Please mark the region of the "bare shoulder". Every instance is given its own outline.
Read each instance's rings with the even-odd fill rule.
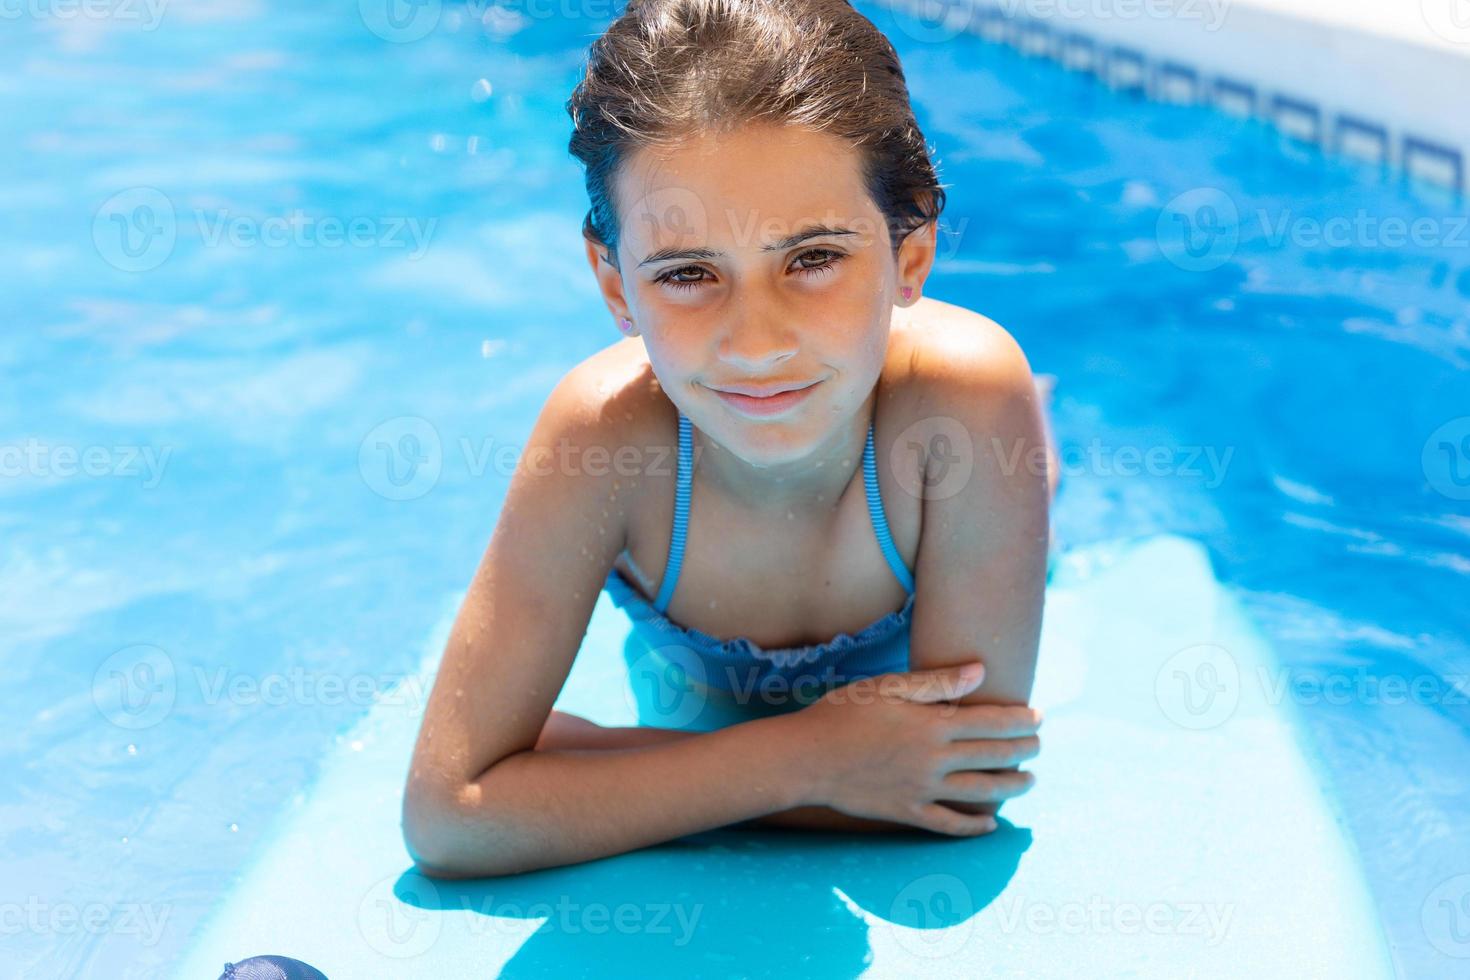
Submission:
[[[900,430],[918,419],[941,413],[972,422],[983,422],[1021,401],[1028,404],[1037,398],[1030,363],[1013,335],[993,319],[967,308],[926,297],[913,307],[895,314],[892,340],[883,382],[891,397],[885,400]]]
[[[673,409],[651,368],[642,343],[635,338],[625,338],[591,354],[567,371],[553,393],[552,398],[566,423],[577,430],[589,444],[603,445],[610,449],[668,442],[675,425]]]

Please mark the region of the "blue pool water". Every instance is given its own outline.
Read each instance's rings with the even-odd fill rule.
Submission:
[[[578,228],[586,205],[561,106],[606,12],[534,18],[481,4],[446,4],[424,38],[390,41],[364,26],[357,4],[221,0],[168,6],[157,24],[32,11],[1,31],[6,234],[0,241],[0,654],[11,682],[0,690],[0,795],[6,976],[157,976],[229,889],[277,812],[308,787],[326,750],[424,656],[426,638],[468,579],[491,532],[514,454],[561,373],[617,336],[585,265]],[[926,291],[993,316],[1020,339],[1036,369],[1060,376],[1054,420],[1067,468],[1054,522],[1065,547],[1172,532],[1197,538],[1273,644],[1285,673],[1262,679],[1305,726],[1405,976],[1454,976],[1467,950],[1470,709],[1470,487],[1470,239],[1463,205],[1280,142],[1267,128],[1192,108],[1149,105],[971,36],[930,44],[921,23],[865,5],[903,54],[919,114],[952,195],[941,261]],[[1395,220],[1429,219],[1417,241],[1396,245]],[[1353,230],[1324,244],[1312,229],[1335,218]]]

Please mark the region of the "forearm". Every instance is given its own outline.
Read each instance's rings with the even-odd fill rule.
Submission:
[[[810,782],[800,756],[787,750],[789,717],[756,719],[709,733],[679,733],[681,738],[661,738],[657,743],[617,748],[546,748],[519,752],[496,763],[459,794],[453,807],[439,806],[433,819],[416,824],[412,846],[418,866],[430,876],[459,878],[512,874],[606,857],[781,811],[804,802]]]
[[[554,711],[538,744],[538,749],[563,749],[608,750],[643,747],[685,739],[699,733],[682,730],[653,727],[597,727]],[[826,806],[809,805],[790,808],[749,819],[741,823],[748,826],[845,832],[913,831],[914,827],[907,824],[852,816]]]

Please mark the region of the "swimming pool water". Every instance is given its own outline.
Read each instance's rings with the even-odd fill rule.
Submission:
[[[154,23],[30,11],[0,31],[8,111],[0,121],[8,177],[0,191],[10,226],[0,267],[0,632],[10,683],[1,690],[0,783],[7,924],[2,967],[14,976],[153,976],[169,965],[242,867],[276,811],[310,784],[323,751],[421,658],[427,633],[468,579],[490,534],[515,452],[561,372],[617,336],[594,288],[577,233],[586,204],[562,105],[607,7],[555,18],[447,2],[424,38],[392,42],[366,28],[357,3],[218,2],[169,6]],[[1285,673],[1270,678],[1314,745],[1405,976],[1450,976],[1462,964],[1467,858],[1470,520],[1470,243],[1463,205],[1282,142],[1266,127],[1201,110],[1144,103],[966,35],[938,45],[911,18],[863,6],[899,48],[950,199],[940,263],[926,291],[993,316],[1019,338],[1036,369],[1059,375],[1054,421],[1067,468],[1054,519],[1063,546],[1173,532],[1197,537],[1272,641]],[[1428,219],[1427,235],[1396,245],[1396,220]],[[1392,698],[1393,677],[1421,693]]]

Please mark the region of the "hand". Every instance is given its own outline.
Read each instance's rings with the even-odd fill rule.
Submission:
[[[797,713],[811,751],[816,779],[811,801],[857,817],[898,821],[937,832],[960,836],[988,833],[997,826],[992,815],[959,812],[938,800],[991,806],[1024,793],[1035,783],[1031,772],[1003,770],[1038,755],[1041,712],[1026,705],[953,704],[982,681],[985,669],[978,662],[931,670],[890,673],[858,680],[830,692]]]

